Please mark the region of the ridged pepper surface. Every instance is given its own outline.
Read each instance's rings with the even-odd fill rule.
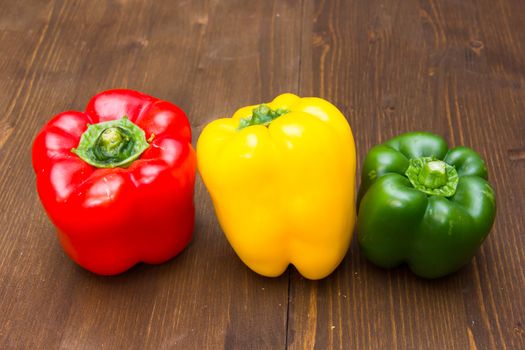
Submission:
[[[357,224],[358,240],[362,251],[367,258],[378,266],[390,268],[406,262],[415,274],[427,278],[441,277],[456,271],[470,261],[488,234],[494,221],[496,212],[495,194],[487,179],[487,170],[484,162],[476,152],[466,147],[457,147],[449,150],[447,144],[441,137],[429,133],[413,132],[400,135],[370,150],[363,163],[361,183],[358,199],[359,207]]]
[[[198,140],[197,149],[198,166],[203,180],[210,194],[221,226],[233,248],[242,261],[257,273],[267,276],[277,276],[283,273],[291,262],[302,275],[310,279],[319,279],[327,276],[337,267],[345,255],[349,246],[355,221],[354,189],[356,160],[353,135],[346,119],[335,106],[323,99],[310,97],[302,98],[292,94],[282,94],[267,104],[249,106],[239,109],[232,117],[215,120],[206,126]]]
[[[38,194],[49,217],[56,227],[60,241],[66,253],[81,266],[95,273],[109,275],[121,273],[139,262],[161,263],[177,255],[191,240],[194,221],[193,195],[196,163],[195,153],[191,145],[191,132],[190,125],[183,111],[173,104],[132,90],[109,90],[94,96],[89,103],[85,112],[71,111],[58,114],[44,126],[34,141],[32,153],[32,161],[36,176]]]

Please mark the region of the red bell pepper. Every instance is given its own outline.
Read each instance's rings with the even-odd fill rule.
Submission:
[[[139,262],[155,264],[164,262],[174,257],[186,247],[191,239],[194,223],[194,209],[193,196],[196,166],[195,154],[191,144],[191,128],[184,112],[173,104],[135,91],[122,89],[102,92],[91,99],[85,112],[70,111],[59,114],[46,124],[34,141],[32,156],[39,196],[49,217],[56,227],[60,241],[66,253],[81,266],[97,274],[110,275],[121,273]]]

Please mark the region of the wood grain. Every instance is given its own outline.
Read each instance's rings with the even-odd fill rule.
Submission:
[[[469,1],[442,0],[298,1],[142,1],[136,0],[92,1],[38,0],[0,1],[0,227],[0,348],[129,349],[307,348],[402,349],[525,349],[525,180],[525,7],[521,0]],[[45,122],[56,113],[69,109],[83,109],[90,96],[99,91],[116,87],[133,88],[179,104],[189,115],[196,140],[204,125],[216,118],[230,115],[237,107],[267,100],[284,91],[324,97],[337,105],[348,118],[354,132],[360,161],[371,146],[407,130],[428,130],[442,135],[453,145],[468,145],[480,152],[487,162],[491,181],[497,191],[498,213],[494,229],[471,264],[450,277],[432,281],[416,278],[405,267],[383,271],[366,262],[355,243],[336,273],[317,283],[303,279],[292,267],[280,278],[270,279],[255,275],[238,260],[219,228],[208,193],[199,179],[196,188],[197,217],[193,243],[178,257],[162,266],[139,265],[120,277],[98,277],[77,267],[64,256],[36,194],[30,156],[32,139]]]
[[[268,98],[275,91],[297,89],[300,18],[294,19],[290,13],[296,5],[261,2],[243,8],[240,3],[112,1],[52,2],[47,4],[36,1],[24,6],[10,2],[2,2],[2,17],[17,22],[14,16],[33,17],[37,11],[42,22],[31,24],[30,29],[9,27],[3,29],[1,47],[13,47],[16,56],[2,55],[2,74],[15,76],[11,84],[2,89],[3,122],[2,137],[1,215],[3,228],[1,272],[2,276],[0,313],[2,317],[0,348],[130,348],[143,349],[248,347],[281,348],[285,347],[288,277],[265,279],[252,273],[237,259],[218,227],[208,195],[200,182],[196,189],[197,217],[194,241],[186,251],[170,263],[155,267],[141,265],[123,275],[113,278],[97,277],[78,268],[65,257],[54,237],[54,229],[46,218],[36,195],[30,161],[31,142],[38,129],[54,114],[67,109],[83,109],[90,96],[100,90],[116,87],[134,88],[177,103],[187,112],[198,136],[200,127],[218,116],[230,114],[236,106]],[[287,20],[279,23],[275,13],[281,13]],[[21,43],[14,35],[23,37],[26,41]],[[285,34],[288,40],[275,40]]]
[[[323,281],[312,283],[292,273],[288,335],[291,348],[328,348],[385,349],[525,349],[523,329],[525,311],[524,274],[523,199],[525,195],[525,184],[520,174],[525,168],[520,156],[525,134],[524,102],[525,52],[522,43],[525,27],[520,20],[525,12],[522,4],[516,1],[478,2],[430,1],[339,1],[305,2],[303,21],[301,93],[323,96],[335,102],[347,115],[355,133],[359,156],[362,160],[370,147],[402,132],[414,130],[427,130],[443,135],[452,146],[469,145],[481,153],[488,163],[491,182],[496,188],[499,212],[493,231],[472,263],[455,275],[436,281],[427,281],[416,278],[405,268],[388,271],[377,269],[365,261],[354,243],[349,255],[334,275]],[[314,330],[303,337],[306,329]]]

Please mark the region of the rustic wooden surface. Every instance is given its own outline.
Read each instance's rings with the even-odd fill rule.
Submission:
[[[0,348],[87,349],[353,348],[358,349],[525,349],[525,98],[525,4],[522,0],[262,1],[188,1],[92,0],[80,1],[0,0],[0,284]],[[371,146],[407,130],[428,130],[442,135],[453,145],[469,145],[480,152],[490,167],[490,179],[497,192],[498,214],[493,231],[471,264],[452,276],[434,281],[419,279],[404,268],[389,271],[378,269],[365,261],[355,243],[336,273],[321,282],[306,281],[292,268],[279,278],[271,279],[255,275],[238,260],[218,226],[208,194],[199,180],[196,187],[197,217],[193,243],[175,260],[160,266],[140,265],[115,278],[99,277],[78,268],[64,256],[37,196],[30,161],[31,142],[39,129],[52,115],[67,109],[82,109],[92,94],[116,86],[136,89],[178,103],[190,116],[196,140],[204,125],[217,117],[229,116],[237,107],[271,99],[282,91],[325,97],[337,105],[348,118],[354,131],[360,160]]]

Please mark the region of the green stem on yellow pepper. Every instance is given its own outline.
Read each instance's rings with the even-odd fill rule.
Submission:
[[[249,126],[256,125],[261,125],[268,126],[272,121],[281,116],[288,113],[289,111],[285,109],[280,108],[273,111],[267,104],[262,104],[253,109],[252,115],[246,118],[241,119],[238,128],[239,130]]]

